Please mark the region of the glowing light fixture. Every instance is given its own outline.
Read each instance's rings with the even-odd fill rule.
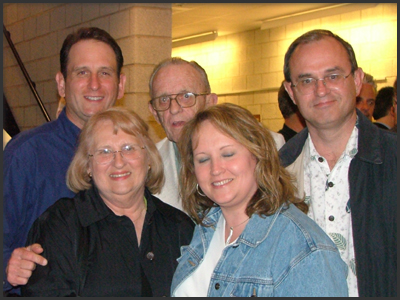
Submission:
[[[218,32],[216,31],[209,31],[211,32],[207,32],[189,36],[180,38],[173,39],[172,42],[172,48],[177,47],[179,47],[193,44],[215,40],[218,36]]]
[[[283,16],[269,19],[263,21],[261,26],[261,30],[263,30],[277,27],[309,20],[314,19],[335,15],[368,8],[375,7],[379,3],[341,3],[333,5],[301,12]]]

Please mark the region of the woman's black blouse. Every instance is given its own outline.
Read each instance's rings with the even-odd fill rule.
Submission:
[[[44,212],[31,227],[26,245],[37,243],[41,244],[44,250],[42,255],[49,260],[46,266],[37,266],[26,286],[22,287],[22,296],[169,296],[172,277],[177,265],[176,259],[180,256],[180,247],[190,243],[193,233],[194,223],[186,214],[156,198],[146,189],[145,194],[147,201],[147,209],[139,247],[133,222],[127,216],[116,216],[105,204],[99,196],[97,189],[93,188],[79,193],[73,198],[62,198]]]

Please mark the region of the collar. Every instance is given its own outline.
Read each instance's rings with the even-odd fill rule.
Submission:
[[[380,143],[381,143],[381,136],[386,133],[380,129],[375,125],[357,109],[356,111],[357,117],[356,127],[358,128],[358,141],[356,158],[374,164],[381,164],[383,161],[383,156]],[[286,167],[293,163],[302,151],[309,133],[307,126],[305,128],[288,141],[279,151],[280,158],[283,166]]]
[[[358,127],[357,129],[358,121],[358,116],[356,122],[356,123],[353,129],[350,137],[347,143],[344,151],[341,155],[338,161],[344,157],[347,156],[353,159],[356,154],[357,154],[358,150]],[[312,141],[312,137],[309,133],[308,136],[304,149],[306,155],[305,158],[308,162],[308,163],[313,160],[315,161],[316,160],[321,156],[317,151]]]
[[[115,215],[113,211],[106,205],[100,196],[97,187],[93,185],[90,189],[83,191],[79,192],[74,198],[75,203],[79,219],[82,226],[86,227],[103,219],[110,215]],[[152,200],[152,196],[146,187],[145,192],[145,196],[147,200],[147,211],[145,219],[145,222],[150,221],[151,217],[156,209],[156,207]]]
[[[255,213],[252,215],[244,230],[237,240],[232,244],[233,246],[241,243],[245,244],[250,247],[257,247],[260,243],[266,239],[272,227],[285,206],[285,204],[280,207],[276,213],[270,216],[262,216],[262,217]],[[203,227],[202,225],[202,229],[206,231],[211,229],[214,230],[221,215],[222,211],[220,207],[213,207],[209,212],[202,223],[207,226]]]
[[[358,152],[356,157],[364,161],[374,164],[383,164],[383,156],[381,148],[381,137],[385,132],[380,129],[375,125],[357,109],[358,121],[356,125],[359,130],[358,143]]]
[[[59,115],[56,121],[59,125],[61,127],[60,130],[60,134],[62,131],[62,135],[64,136],[66,142],[71,143],[74,145],[76,145],[78,141],[78,137],[81,131],[81,129],[71,122],[68,118],[66,114],[66,108],[64,107],[62,111]]]

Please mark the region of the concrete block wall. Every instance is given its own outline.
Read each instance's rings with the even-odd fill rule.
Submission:
[[[106,30],[116,39],[122,50],[124,57],[124,66],[123,71],[127,77],[125,96],[116,104],[126,106],[137,112],[143,118],[150,123],[151,136],[157,141],[164,136],[163,130],[154,120],[153,116],[149,113],[147,105],[149,99],[148,88],[148,80],[155,65],[161,60],[171,56],[171,39],[172,17],[171,4],[165,3],[148,4],[144,3],[29,3],[8,3],[3,5],[3,22],[9,32],[21,59],[25,66],[31,79],[36,85],[36,89],[51,119],[54,120],[59,99],[55,80],[55,76],[59,69],[59,52],[66,35],[82,26],[95,26]],[[3,33],[3,91],[21,131],[29,129],[43,124],[46,120],[31,92]]]
[[[397,3],[383,3],[371,8],[287,25],[267,30],[255,30],[219,37],[214,41],[180,47],[172,49],[172,56],[178,56],[190,60],[195,60],[203,66],[208,73],[212,91],[219,95],[219,102],[232,102],[247,108],[255,115],[260,115],[262,122],[272,130],[277,131],[282,127],[283,121],[277,102],[277,92],[283,78],[283,69],[284,55],[291,42],[297,37],[310,30],[319,28],[331,30],[352,44],[359,65],[366,72],[370,73],[378,82],[378,89],[384,86],[393,85],[397,72]]]

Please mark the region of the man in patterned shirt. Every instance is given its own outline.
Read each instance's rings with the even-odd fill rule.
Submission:
[[[356,98],[361,89],[364,73],[358,66],[352,46],[338,36],[327,30],[312,30],[297,38],[289,47],[286,53],[284,62],[285,88],[305,119],[307,127],[286,143],[280,151],[281,160],[284,166],[295,175],[300,196],[304,196],[310,207],[309,217],[322,227],[337,245],[343,259],[349,266],[348,284],[349,296],[397,296],[397,151],[397,135],[377,129],[356,107]]]

